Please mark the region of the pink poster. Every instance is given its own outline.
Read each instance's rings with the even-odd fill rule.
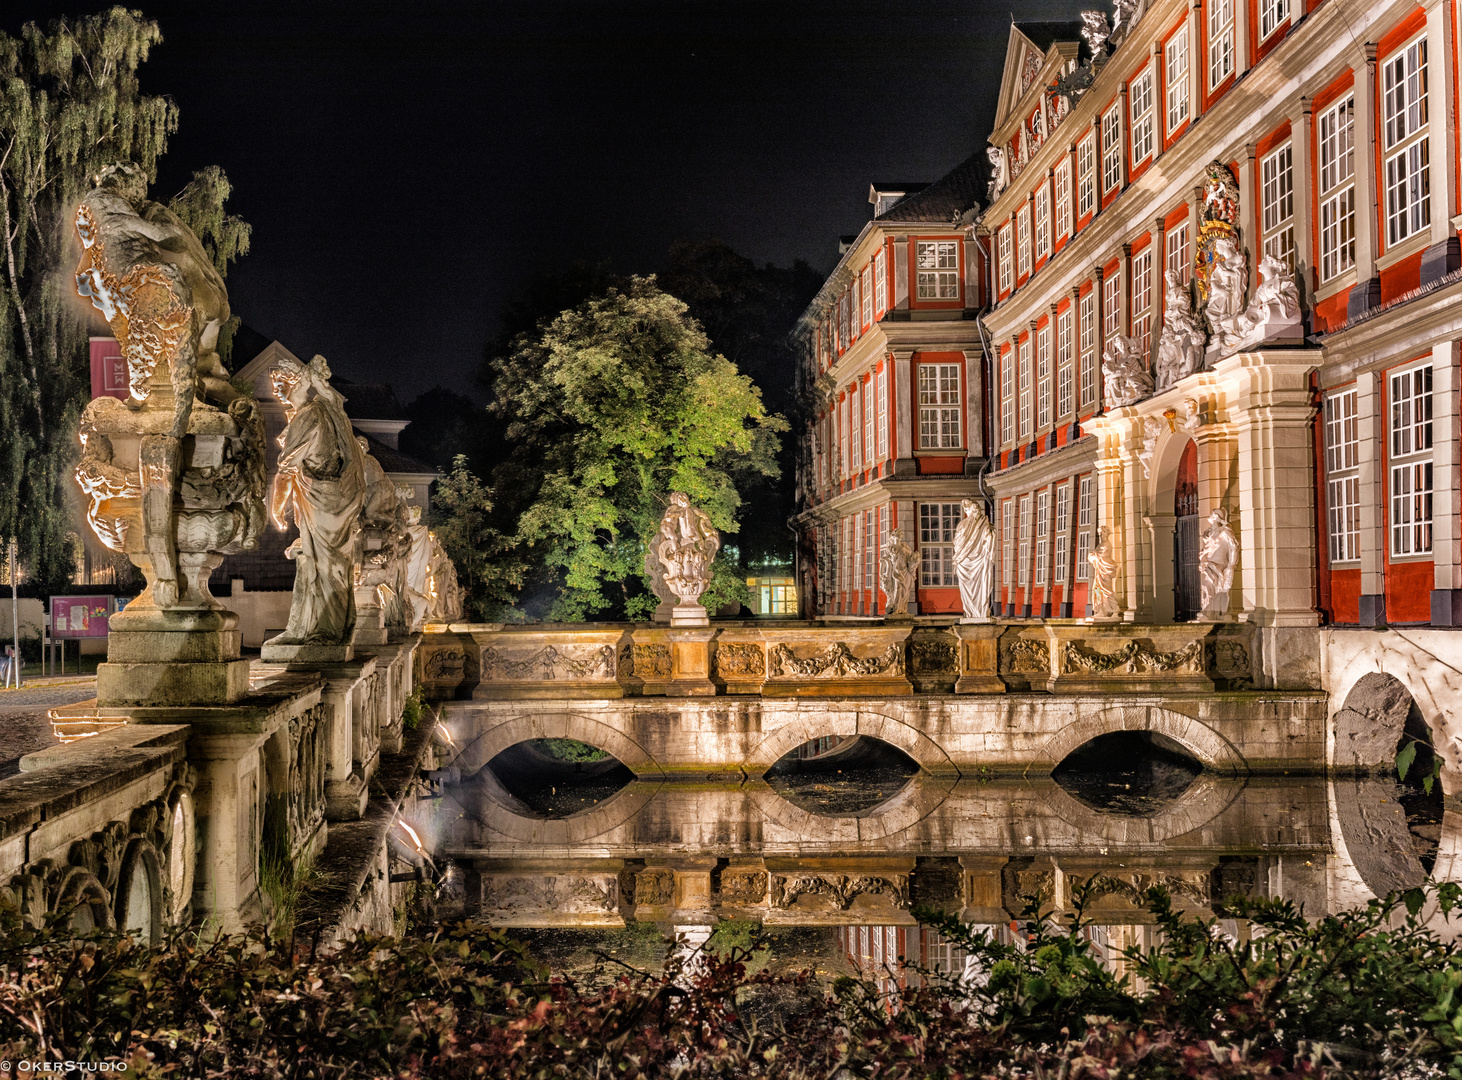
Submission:
[[[108,619],[114,608],[114,598],[110,596],[51,596],[52,638],[106,637],[108,633]]]

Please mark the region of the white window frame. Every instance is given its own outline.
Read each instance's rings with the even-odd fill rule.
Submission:
[[[1019,497],[1019,529],[1017,549],[1017,585],[1024,588],[1029,586],[1029,561],[1030,547],[1031,501],[1030,494]]]
[[[1132,337],[1137,341],[1140,352],[1144,354],[1148,353],[1153,292],[1152,287],[1152,248],[1150,244],[1131,258],[1132,292],[1132,311],[1131,320],[1133,332]]]
[[[839,476],[840,480],[850,475],[852,471],[849,447],[849,424],[850,398],[846,396],[839,404],[838,423],[839,447]]]
[[[1040,587],[1046,586],[1047,580],[1047,557],[1049,549],[1049,532],[1050,494],[1048,488],[1042,488],[1035,496],[1035,532],[1034,555],[1035,564],[1034,585]]]
[[[864,268],[861,275],[863,283],[862,288],[862,322],[865,327],[870,327],[874,324],[873,307],[873,296],[871,287],[871,266]]]
[[[851,313],[851,335],[849,339],[850,343],[859,339],[862,333],[861,316],[861,275],[854,274],[849,292]]]
[[[1073,233],[1071,175],[1071,163],[1068,155],[1055,170],[1054,181],[1054,190],[1055,212],[1054,216],[1055,236],[1070,238]]]
[[[1129,138],[1131,162],[1134,167],[1151,157],[1156,147],[1155,120],[1154,66],[1150,63],[1144,70],[1130,80],[1128,87],[1129,121]]]
[[[1013,540],[1013,518],[1015,499],[1007,498],[1001,501],[1001,583],[1008,590],[1013,584],[1012,572]]]
[[[1017,280],[1029,275],[1031,267],[1031,251],[1030,247],[1031,229],[1031,218],[1029,202],[1017,210],[1015,215],[1016,231],[1016,254]]]
[[[1334,564],[1360,561],[1360,526],[1358,406],[1358,390],[1353,386],[1327,395],[1324,402],[1324,417],[1328,539],[1330,562]]]
[[[1389,412],[1388,437],[1390,485],[1389,490],[1390,515],[1389,528],[1391,557],[1396,558],[1431,554],[1433,543],[1433,369],[1430,361],[1387,373],[1386,380]]]
[[[1037,330],[1036,360],[1037,408],[1036,431],[1042,431],[1050,426],[1052,398],[1051,369],[1050,327],[1049,322]]]
[[[876,438],[875,433],[876,427],[874,391],[875,385],[874,380],[871,376],[867,380],[862,381],[864,433],[863,443],[866,467],[871,468],[879,461],[875,456]]]
[[[919,449],[962,449],[961,432],[961,389],[960,366],[954,363],[920,363],[917,372],[919,395]]]
[[[1074,406],[1074,352],[1072,307],[1069,305],[1057,315],[1057,378],[1056,415],[1059,421],[1072,414]]]
[[[1054,525],[1054,562],[1053,585],[1066,585],[1068,572],[1069,530],[1069,519],[1071,484],[1067,482],[1056,486]]]
[[[1169,38],[1163,49],[1166,74],[1165,87],[1165,132],[1170,136],[1189,118],[1191,106],[1191,88],[1190,63],[1187,26],[1183,26]]]
[[[1015,441],[1014,413],[1015,403],[1015,368],[1018,362],[1018,350],[1013,344],[1002,356],[1001,369],[1001,444],[1009,445]]]
[[[1079,317],[1079,409],[1095,404],[1097,393],[1097,347],[1095,304],[1092,290],[1080,296]]]
[[[1011,245],[1013,226],[1008,223],[999,230],[1000,287],[1002,292],[1008,292],[1014,288],[1014,265]]]
[[[1088,559],[1091,549],[1091,541],[1094,534],[1095,500],[1094,477],[1089,474],[1079,478],[1078,494],[1077,547],[1075,578],[1078,582],[1088,581],[1090,577],[1090,565]]]
[[[1077,150],[1078,181],[1077,200],[1077,216],[1078,220],[1094,212],[1096,204],[1096,133],[1092,130],[1078,143]]]
[[[1102,192],[1104,196],[1120,187],[1122,179],[1122,161],[1121,114],[1120,102],[1116,102],[1102,117]]]
[[[1032,345],[1029,335],[1024,341],[1018,343],[1019,359],[1017,419],[1017,436],[1023,444],[1031,436],[1032,402],[1032,368],[1031,349]]]
[[[887,309],[887,286],[885,252],[880,250],[874,254],[874,276],[875,316],[881,316]]]
[[[850,448],[850,472],[855,475],[863,470],[862,449],[862,419],[860,391],[860,385],[856,380],[849,389]]]
[[[954,564],[954,537],[960,515],[960,503],[919,503],[920,588],[942,588],[957,587],[958,582]]]
[[[876,599],[877,584],[875,570],[878,564],[878,557],[876,547],[876,524],[872,509],[864,510],[863,519],[864,551],[864,567],[862,585],[863,591],[874,590]]]
[[[1045,257],[1049,257],[1051,248],[1050,241],[1050,192],[1048,184],[1042,183],[1034,192],[1034,245],[1033,262]]]
[[[1383,207],[1388,248],[1430,228],[1430,178],[1426,35],[1422,35],[1389,55],[1382,63]]]
[[[1354,120],[1355,104],[1353,95],[1347,95],[1322,112],[1317,121],[1320,202],[1319,213],[1321,258],[1320,277],[1322,281],[1332,280],[1355,266],[1356,236]]]
[[[886,361],[877,375],[877,410],[878,420],[877,443],[878,457],[880,461],[888,460],[889,452],[889,426],[888,369]]]
[[[1259,40],[1261,44],[1283,26],[1290,19],[1290,9],[1289,0],[1259,0]]]
[[[1184,221],[1168,230],[1165,237],[1166,269],[1177,273],[1185,284],[1191,279],[1192,261],[1189,239],[1189,223]]]
[[[917,297],[921,301],[959,300],[959,242],[952,240],[917,240],[916,247]]]
[[[1120,277],[1103,278],[1103,314],[1102,341],[1104,350],[1115,337],[1122,333],[1122,293]]]
[[[849,581],[849,593],[860,594],[862,590],[861,586],[864,576],[864,550],[863,517],[861,513],[851,514],[853,556],[852,575]]]
[[[1295,252],[1293,143],[1287,142],[1263,157],[1260,164],[1261,188],[1261,216],[1264,253],[1286,262],[1286,266],[1293,271]]]
[[[1207,37],[1208,49],[1207,76],[1210,93],[1221,85],[1235,72],[1235,0],[1206,0]]]

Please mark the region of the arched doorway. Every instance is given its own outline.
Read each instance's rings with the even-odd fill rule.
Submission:
[[[1200,523],[1197,480],[1197,453],[1195,443],[1190,439],[1185,446],[1180,460],[1174,492],[1174,569],[1175,617],[1177,621],[1190,621],[1198,615],[1201,609],[1200,584],[1198,561],[1200,538]]]

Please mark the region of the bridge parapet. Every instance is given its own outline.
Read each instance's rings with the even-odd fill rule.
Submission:
[[[653,624],[428,624],[416,656],[418,686],[429,699],[594,699],[653,696],[756,695],[767,698],[850,696],[898,697],[929,693],[992,694],[1035,692],[1072,694],[1251,689],[1262,682],[1259,638],[1248,623],[1098,624],[1072,620],[970,624],[944,622],[734,622],[686,630]]]

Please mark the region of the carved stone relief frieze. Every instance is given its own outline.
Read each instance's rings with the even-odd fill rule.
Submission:
[[[756,643],[726,643],[717,645],[715,660],[716,674],[723,678],[733,677],[740,678],[764,675],[766,670],[766,660],[764,651],[761,645]]]
[[[1050,658],[1048,643],[1042,640],[1026,638],[1016,638],[1007,646],[1006,653],[1005,670],[1020,673],[1045,673],[1049,672]]]
[[[1082,641],[1067,641],[1062,654],[1062,673],[1078,672],[1091,673],[1120,672],[1124,674],[1156,673],[1161,672],[1202,673],[1204,653],[1202,641],[1193,641],[1181,649],[1169,652],[1159,651],[1149,642],[1130,640],[1115,651],[1108,653],[1091,648]]]
[[[490,646],[483,647],[481,658],[481,681],[550,681],[564,679],[613,678],[615,673],[615,651],[613,646],[555,646],[549,645],[525,657],[514,657],[505,650]]]
[[[621,650],[619,660],[619,675],[644,679],[668,679],[672,672],[672,659],[669,645],[651,643],[627,645]]]
[[[728,867],[720,873],[720,892],[724,903],[751,905],[760,903],[767,897],[768,877],[767,872],[754,868]]]
[[[908,881],[906,875],[850,874],[833,874],[814,873],[810,874],[772,874],[772,907],[782,909],[790,907],[802,896],[823,898],[838,910],[847,910],[859,895],[884,895],[896,906],[905,907],[908,902]]]
[[[953,675],[958,673],[958,657],[956,645],[952,642],[917,640],[909,644],[909,673],[915,676]]]
[[[832,678],[837,677],[886,675],[897,676],[903,674],[903,649],[901,643],[893,643],[880,653],[864,658],[856,657],[845,643],[837,642],[810,657],[800,658],[786,643],[776,643],[770,649],[770,669],[772,677]]]

